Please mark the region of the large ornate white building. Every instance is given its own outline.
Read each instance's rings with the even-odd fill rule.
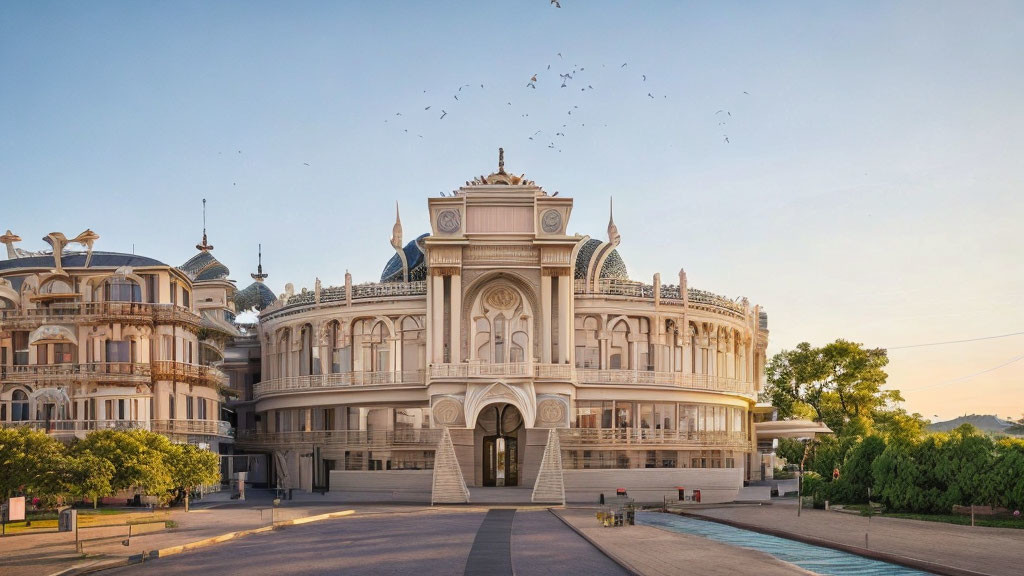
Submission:
[[[517,486],[532,489],[535,501],[590,500],[621,487],[648,501],[677,493],[677,487],[701,490],[704,500],[731,500],[745,481],[759,478],[753,412],[762,377],[768,333],[766,315],[755,306],[689,287],[682,270],[665,285],[657,274],[650,283],[631,280],[617,250],[621,237],[610,216],[606,239],[566,234],[574,199],[547,193],[533,182],[506,172],[501,158],[497,171],[426,203],[432,230],[406,243],[397,213],[391,241],[394,252],[378,283],[340,285],[286,293],[271,303],[264,285],[245,289],[259,309],[260,379],[238,401],[238,450],[273,455],[273,484],[309,490],[320,487],[373,499],[464,501],[474,486]]]

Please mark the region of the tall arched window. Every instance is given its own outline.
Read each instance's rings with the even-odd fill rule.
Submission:
[[[277,344],[277,359],[278,377],[282,378],[289,376],[289,362],[290,332],[287,328],[281,331]]]
[[[475,327],[475,336],[474,340],[476,347],[476,358],[485,362],[490,362],[491,356],[490,352],[491,344],[491,334],[489,321],[485,318],[478,318]]]
[[[370,334],[372,371],[387,371],[391,370],[390,353],[390,343],[388,340],[390,334],[387,328],[383,322],[377,322],[374,326]]]
[[[134,281],[122,276],[114,276],[105,281],[103,291],[105,301],[126,302],[141,302],[141,287]]]
[[[494,326],[492,336],[492,340],[494,344],[494,363],[503,363],[507,362],[506,355],[505,324],[505,319],[503,315],[499,314],[494,318]]]
[[[577,317],[575,320],[576,331],[575,338],[575,360],[577,368],[586,368],[595,369],[599,368],[600,356],[600,345],[597,332],[598,322],[597,318],[588,316],[586,317]]]
[[[528,336],[526,332],[522,331],[517,331],[512,334],[510,353],[510,362],[517,363],[527,362],[526,356],[528,345]]]
[[[423,367],[425,358],[425,347],[424,328],[417,318],[409,316],[403,319],[401,327],[402,331],[402,371],[409,371],[418,370]]]
[[[300,363],[300,375],[304,376],[321,374],[318,342],[314,339],[314,331],[312,325],[306,324],[301,328],[300,335],[301,342]]]
[[[344,333],[341,323],[338,321],[334,321],[330,324],[329,331],[329,336],[331,344],[331,369],[332,373],[344,373],[351,372],[352,368],[352,349],[350,340]]]
[[[627,322],[623,320],[615,324],[611,332],[611,341],[609,347],[609,369],[627,369],[631,368],[630,359],[629,327]]]
[[[26,393],[21,390],[15,390],[12,395],[12,421],[25,421],[29,420],[29,399]]]

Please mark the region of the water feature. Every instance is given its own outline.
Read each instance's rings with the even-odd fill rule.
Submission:
[[[637,523],[661,528],[681,533],[697,535],[730,545],[764,552],[809,571],[825,576],[915,576],[931,574],[925,572],[828,548],[742,529],[714,522],[665,513],[637,513]]]

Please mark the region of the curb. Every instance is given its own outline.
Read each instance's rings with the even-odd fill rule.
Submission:
[[[79,576],[113,568],[142,563],[148,560],[166,557],[232,540],[253,534],[267,532],[288,526],[292,526],[353,515],[355,511],[350,509],[342,511],[303,517],[276,522],[272,525],[256,528],[231,532],[192,542],[136,554],[109,562],[81,567],[72,567],[55,573],[50,576]]]
[[[549,512],[591,545],[611,560],[620,566],[633,576],[639,576],[642,574],[638,570],[625,560],[604,548],[564,518],[553,508],[548,508]]]

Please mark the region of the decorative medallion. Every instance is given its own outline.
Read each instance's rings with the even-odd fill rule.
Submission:
[[[459,211],[452,209],[447,209],[442,211],[438,214],[437,223],[439,231],[448,234],[453,234],[458,232],[461,227],[461,216]]]
[[[493,309],[506,310],[514,308],[519,300],[518,295],[512,289],[502,286],[491,291],[487,296],[486,301]]]
[[[459,424],[463,416],[463,407],[459,402],[451,398],[445,398],[436,402],[432,408],[432,413],[435,420],[440,426],[449,426]]]
[[[545,233],[554,234],[560,231],[562,226],[562,217],[560,212],[553,209],[549,209],[543,213],[541,221],[542,229]]]
[[[564,403],[556,399],[547,399],[540,402],[538,409],[538,413],[542,424],[559,424],[564,421],[566,412]]]

